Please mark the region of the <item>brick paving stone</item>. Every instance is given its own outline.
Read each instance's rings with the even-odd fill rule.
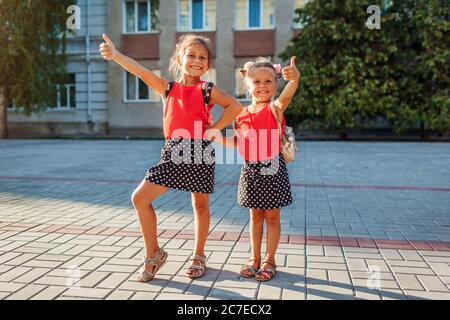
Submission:
[[[105,258],[101,258],[97,257],[94,258],[88,257],[85,258],[90,259],[86,262],[79,266],[80,269],[85,270],[94,270],[104,265],[104,263],[109,259]]]
[[[310,300],[354,300],[353,290],[345,288],[341,288],[336,286],[312,284],[307,286],[307,299]]]
[[[443,292],[430,292],[424,291],[406,290],[405,293],[408,299],[411,300],[450,300],[450,292],[445,293]]]
[[[34,254],[24,253],[26,254],[21,254],[21,255],[17,257],[12,259],[5,263],[5,265],[19,266],[26,262],[27,262],[33,259],[38,256],[38,254]]]
[[[97,268],[93,268],[99,270],[97,271],[112,272],[131,273],[137,272],[137,271],[141,266],[140,264],[136,264],[135,266],[122,265],[112,264],[106,263],[108,264],[103,264]],[[160,270],[159,272],[161,274],[162,274]]]
[[[336,283],[343,284],[351,286],[352,284],[348,271],[341,271],[333,270],[329,270],[328,272],[328,276],[330,283]]]
[[[150,292],[136,292],[131,298],[131,300],[153,300],[156,298],[157,294],[158,293]]]
[[[406,274],[396,274],[395,276],[398,282],[403,290],[424,290],[423,286],[422,285],[419,281],[416,275]]]
[[[19,290],[23,287],[25,286],[25,284],[10,282],[2,282],[0,279],[0,292],[15,292]]]
[[[139,282],[136,280],[128,280],[121,284],[118,288],[120,290],[141,291],[142,292],[152,292],[156,293],[161,292],[163,288],[167,285],[168,281],[169,280],[161,279],[161,275],[157,274],[155,278],[151,281],[144,283]]]
[[[214,287],[211,291],[208,296],[208,298],[218,298],[222,300],[254,300],[256,296],[256,290],[252,289],[234,288],[228,288],[222,287],[218,288]]]
[[[192,281],[188,287],[185,292],[186,295],[200,295],[206,297],[207,297],[212,289],[214,282],[212,281],[206,281],[201,278],[199,282],[199,279]]]
[[[85,288],[82,287],[80,288],[71,288],[63,293],[61,297],[67,297],[71,298],[73,297],[77,298],[94,299],[102,299],[106,297],[110,292],[110,290],[108,289]]]
[[[418,278],[427,291],[429,291],[450,292],[450,291],[446,285],[440,278],[436,276],[432,276],[418,275]]]
[[[422,257],[417,251],[413,250],[399,250],[399,254],[403,257],[404,260],[411,261],[423,261],[423,259]]]
[[[100,282],[96,287],[98,288],[102,288],[113,289],[117,287],[127,279],[129,278],[129,274],[125,273],[111,273],[111,274]]]
[[[29,299],[32,300],[52,300],[56,298],[62,294],[68,288],[56,286],[49,286],[44,289]]]
[[[135,295],[135,292],[131,291],[120,290],[116,290],[107,296],[106,300],[118,300],[122,301],[125,300],[129,300],[134,293]]]
[[[325,254],[323,246],[306,246],[306,250],[308,257],[309,255],[324,256]]]
[[[306,281],[308,285],[311,284],[329,284],[327,272],[326,270],[316,269],[317,270],[312,269],[309,270],[309,269],[308,268],[307,273]]]
[[[375,289],[371,289],[362,287],[355,287],[354,291],[355,291],[356,298],[359,300],[381,300],[381,296],[379,290]]]
[[[32,283],[44,275],[49,273],[52,269],[48,268],[34,268],[24,273],[20,276],[14,279],[14,282],[25,283]]]
[[[382,298],[382,300],[407,300],[407,298],[401,290],[393,289],[384,289],[379,291]]]
[[[432,269],[428,268],[405,267],[403,267],[391,266],[392,271],[396,274],[405,274],[424,275],[435,275],[435,274]]]
[[[284,300],[305,300],[306,298],[306,290],[304,286],[299,285],[295,285],[284,283],[282,290],[281,299]]]
[[[0,275],[0,282],[8,282],[12,281],[17,278],[26,273],[32,270],[32,268],[27,267],[23,267],[19,266],[21,267],[16,267]]]
[[[109,272],[95,271],[92,272],[86,276],[81,278],[80,281],[74,284],[83,288],[91,288],[95,287],[101,282],[107,278],[110,274]]]
[[[305,258],[304,256],[296,255],[288,255],[287,257],[287,261],[286,265],[289,267],[300,268],[304,268],[305,266]]]
[[[259,288],[258,291],[256,299],[261,300],[277,300],[281,299],[282,294],[283,290],[283,283],[281,282],[277,282],[277,280],[273,279],[269,282],[264,283],[261,283]]]
[[[27,300],[29,299],[40,292],[47,287],[44,285],[40,285],[30,284],[21,289],[13,294],[7,297],[7,300]]]
[[[429,264],[431,268],[435,271],[437,275],[442,276],[450,276],[450,264],[442,263],[434,263],[430,262]]]

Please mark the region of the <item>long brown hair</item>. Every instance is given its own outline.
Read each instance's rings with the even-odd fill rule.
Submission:
[[[179,79],[181,76],[181,67],[177,60],[177,56],[183,56],[187,48],[190,46],[198,44],[203,46],[207,50],[208,54],[208,70],[211,62],[211,57],[210,40],[207,38],[199,35],[189,34],[185,35],[181,36],[178,42],[170,60],[169,68],[169,72],[175,79]]]

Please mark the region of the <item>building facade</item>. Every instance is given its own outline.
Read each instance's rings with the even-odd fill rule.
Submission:
[[[213,54],[211,67],[204,79],[214,82],[223,90],[241,100],[245,104],[248,100],[243,82],[238,71],[247,60],[263,56],[280,63],[278,56],[301,27],[292,22],[295,8],[303,5],[308,0],[77,0],[81,11],[81,29],[68,39],[68,71],[70,75],[68,83],[61,84],[56,105],[49,107],[47,111],[28,117],[11,108],[8,113],[9,136],[59,136],[92,135],[162,137],[162,103],[160,97],[156,94],[139,79],[126,72],[117,63],[104,61],[98,51],[104,33],[108,34],[119,50],[160,75],[168,77],[169,62],[178,38],[185,33],[198,33],[207,37],[211,40]],[[213,112],[216,118],[223,111],[217,106]]]

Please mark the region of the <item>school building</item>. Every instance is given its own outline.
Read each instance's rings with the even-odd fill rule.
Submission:
[[[260,56],[270,57],[274,62],[279,62],[278,55],[285,49],[293,35],[299,32],[300,26],[293,23],[294,10],[309,0],[78,0],[77,3],[81,10],[81,28],[68,37],[67,45],[69,81],[60,85],[56,105],[51,106],[44,112],[27,117],[10,106],[8,110],[8,129],[10,137],[98,135],[145,137],[162,137],[162,103],[160,97],[144,84],[141,80],[126,72],[117,63],[104,61],[98,51],[104,33],[108,34],[119,50],[162,76],[168,77],[169,61],[179,36],[186,33],[198,33],[208,37],[211,41],[213,54],[211,68],[205,78],[245,103],[249,101],[241,78],[238,71],[247,60]],[[216,118],[223,110],[217,106],[213,111]]]

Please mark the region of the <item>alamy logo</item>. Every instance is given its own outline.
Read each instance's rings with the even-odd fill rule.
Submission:
[[[81,10],[79,6],[75,5],[72,5],[67,8],[67,14],[71,14],[66,21],[66,25],[68,29],[73,30],[77,30],[81,29]]]
[[[74,265],[72,265],[67,269],[66,270],[67,278],[66,282],[66,286],[72,289],[80,289],[80,286],[81,272],[78,266]]]
[[[367,280],[367,287],[370,289],[380,289],[381,287],[381,276],[380,274],[381,270],[379,266],[375,265],[371,265],[370,267],[369,265],[369,271],[370,275],[368,279]]]
[[[367,9],[367,13],[372,14],[368,18],[366,22],[366,26],[371,30],[376,29],[381,29],[381,11],[379,6],[377,5],[370,5]]]

